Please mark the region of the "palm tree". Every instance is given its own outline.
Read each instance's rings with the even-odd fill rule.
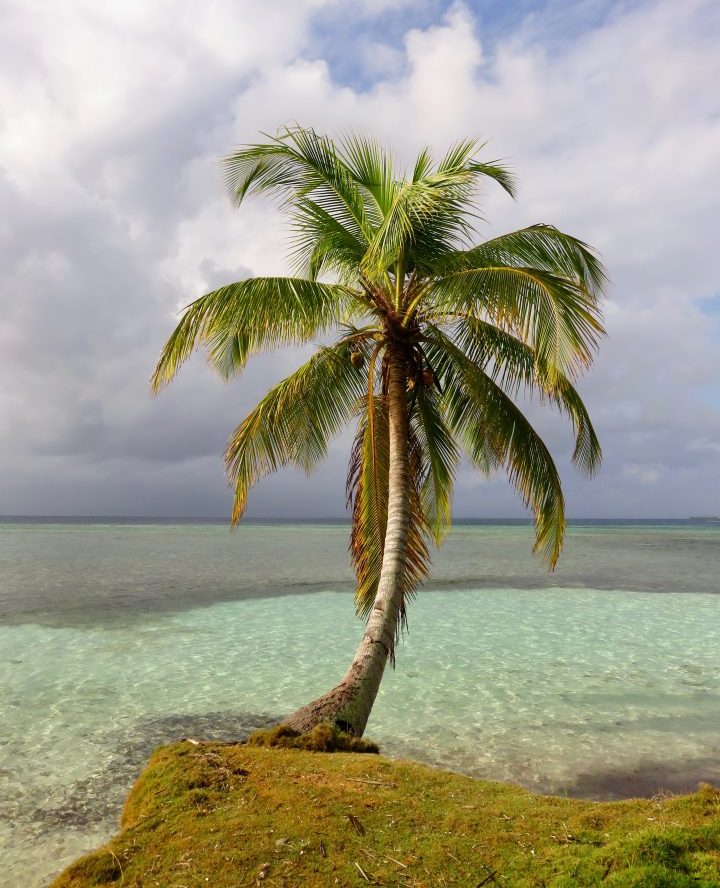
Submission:
[[[351,555],[357,579],[356,609],[367,620],[363,637],[345,677],[333,690],[289,716],[284,723],[303,732],[324,721],[362,735],[387,664],[404,627],[408,601],[429,571],[429,545],[442,543],[450,525],[453,483],[462,450],[483,474],[503,467],[536,519],[535,549],[552,569],[561,549],[566,519],[560,477],[547,447],[513,400],[519,394],[535,393],[568,415],[575,430],[575,465],[591,475],[602,456],[589,416],[572,380],[590,364],[603,331],[599,303],[605,281],[603,268],[590,247],[550,225],[538,224],[474,245],[478,186],[489,177],[514,196],[514,178],[503,164],[478,160],[481,144],[469,140],[454,144],[438,164],[427,148],[420,152],[409,175],[379,142],[360,134],[336,140],[296,126],[263,143],[244,146],[223,160],[228,186],[237,205],[250,193],[275,195],[292,220],[295,277],[251,277],[210,292],[189,305],[163,351],[151,383],[155,392],[168,383],[197,346],[205,349],[211,366],[226,378],[241,372],[251,355],[267,349],[324,340],[307,362],[268,392],[232,434],[224,457],[234,491],[233,524],[243,516],[249,491],[259,478],[290,464],[310,472],[326,455],[329,440],[351,421],[356,427],[347,480],[347,499],[352,511]]]

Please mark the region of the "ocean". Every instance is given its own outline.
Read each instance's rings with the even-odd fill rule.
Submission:
[[[238,739],[325,691],[342,676],[363,628],[354,614],[345,524],[246,523],[234,532],[220,522],[0,518],[0,885],[39,888],[76,856],[104,842],[116,829],[123,799],[153,746],[182,737]],[[409,633],[398,651],[397,669],[388,671],[366,732],[385,752],[484,778],[511,781],[542,792],[593,798],[614,798],[694,788],[700,780],[720,779],[720,524],[625,522],[574,522],[558,570],[549,575],[531,554],[532,529],[524,522],[458,524],[434,560],[432,576],[409,607]]]

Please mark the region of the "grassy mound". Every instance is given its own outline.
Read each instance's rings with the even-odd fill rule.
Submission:
[[[122,818],[122,832],[105,847],[76,862],[54,882],[53,888],[112,886],[127,888],[240,888],[260,885],[294,887],[379,885],[431,888],[449,886],[527,888],[581,888],[601,885],[610,888],[714,888],[720,887],[720,791],[707,786],[690,796],[601,803],[538,796],[510,785],[482,782],[411,763],[342,753],[327,755],[269,744],[266,737],[261,746],[180,743],[158,750],[132,790]]]

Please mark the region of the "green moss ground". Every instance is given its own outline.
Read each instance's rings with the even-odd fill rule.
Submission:
[[[720,790],[704,787],[691,796],[601,803],[538,796],[513,786],[481,781],[379,756],[337,752],[322,753],[276,747],[182,742],[157,750],[131,792],[122,817],[122,832],[103,848],[76,862],[53,882],[53,888],[84,888],[121,885],[125,888],[237,888],[244,886],[346,886],[377,885],[434,888],[448,886],[507,886],[511,888],[565,888],[602,885],[613,888],[713,888],[720,886]]]

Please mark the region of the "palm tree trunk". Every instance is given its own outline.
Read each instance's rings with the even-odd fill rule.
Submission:
[[[304,733],[319,723],[330,722],[359,736],[363,733],[379,688],[387,661],[394,647],[396,629],[402,605],[402,586],[406,563],[409,515],[408,419],[406,395],[407,373],[405,358],[400,350],[390,348],[389,353],[388,381],[389,443],[388,516],[382,566],[376,597],[363,636],[350,667],[341,682],[328,693],[290,715],[283,723]]]

